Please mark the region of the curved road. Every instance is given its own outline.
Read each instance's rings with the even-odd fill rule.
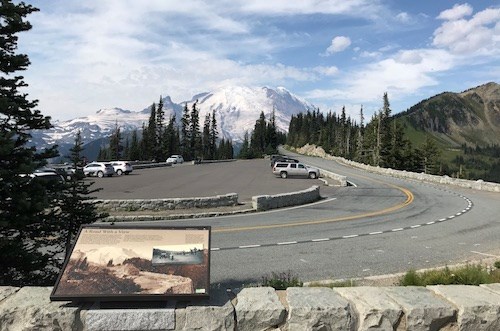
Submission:
[[[289,270],[303,281],[360,277],[402,272],[412,268],[416,269],[446,265],[483,257],[500,257],[500,194],[489,193],[410,181],[364,172],[335,162],[318,158],[298,156],[301,161],[346,176],[355,186],[328,190],[324,200],[309,205],[261,213],[191,220],[161,221],[169,225],[212,225],[211,282],[231,286],[257,282],[272,272],[285,272]]]

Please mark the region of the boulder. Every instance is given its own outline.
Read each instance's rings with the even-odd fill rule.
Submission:
[[[257,287],[255,288],[245,288],[237,295],[237,303],[235,307],[237,324],[239,331],[251,331],[268,330],[273,327],[276,327],[284,322],[286,314],[285,308],[281,303],[274,289],[270,287]]]

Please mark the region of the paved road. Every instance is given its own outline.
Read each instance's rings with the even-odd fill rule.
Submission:
[[[406,271],[411,268],[421,268],[439,266],[494,255],[500,260],[500,194],[433,185],[368,173],[330,161],[309,157],[298,157],[305,162],[346,176],[357,186],[330,189],[325,200],[315,204],[270,212],[227,217],[161,222],[170,225],[212,225],[212,248],[211,281],[229,286],[237,286],[247,283],[258,282],[262,276],[275,272],[291,270],[303,281],[358,277]]]

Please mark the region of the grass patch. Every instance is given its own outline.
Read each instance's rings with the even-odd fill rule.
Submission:
[[[353,287],[357,286],[356,282],[352,279],[349,280],[335,281],[334,281],[326,283],[314,282],[310,283],[307,287],[326,287],[330,288],[347,287]]]
[[[422,272],[417,272],[413,270],[408,271],[401,279],[399,285],[404,286],[416,286],[439,285],[476,285],[500,282],[500,269],[490,270],[479,265],[466,265],[466,266],[454,269],[446,268],[438,270],[433,270]]]
[[[278,273],[272,272],[270,276],[262,276],[262,286],[268,287],[272,287],[276,290],[284,290],[290,287],[303,287],[303,282],[299,280],[297,276],[293,275],[291,271],[286,271],[288,272],[284,272]]]

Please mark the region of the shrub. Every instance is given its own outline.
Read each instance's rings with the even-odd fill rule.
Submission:
[[[498,269],[500,269],[500,261],[495,261],[494,263],[494,267]]]
[[[489,273],[486,269],[479,265],[466,265],[465,267],[457,268],[452,270],[447,267],[443,269],[426,271],[418,274],[414,269],[409,271],[400,279],[400,285],[405,286],[446,285],[454,284],[469,285],[474,285],[485,284],[495,282],[500,279],[500,272],[495,272]]]
[[[272,272],[271,276],[262,276],[262,286],[267,286],[272,287],[276,290],[284,290],[290,287],[302,287],[303,283],[297,277],[290,272],[292,271],[283,272],[279,273]]]

